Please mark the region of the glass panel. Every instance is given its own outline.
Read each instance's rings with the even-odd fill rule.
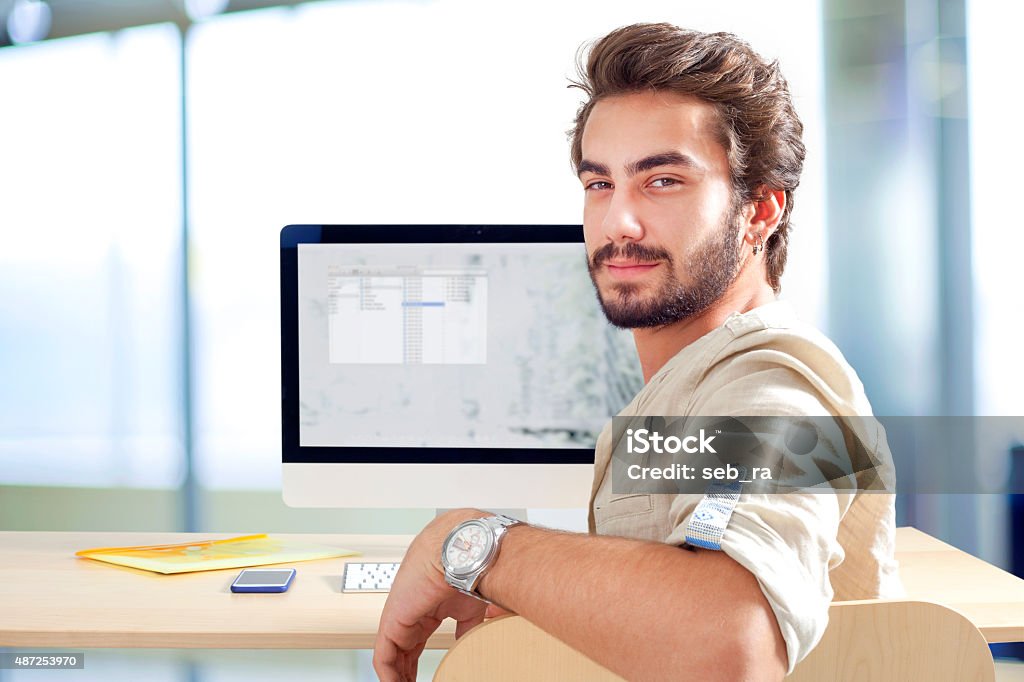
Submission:
[[[1024,6],[1014,3],[968,2],[968,78],[970,98],[972,249],[974,272],[977,335],[975,341],[977,413],[984,415],[1024,415],[1024,377],[1020,351],[1024,338],[1019,319],[1022,286],[1020,272],[1020,220],[1011,208],[1018,182],[1015,166],[1024,154],[1024,139],[1013,132],[1013,113],[1024,107],[1024,94],[1005,79],[1006,67],[1020,63],[1020,53],[1014,28],[1024,21]]]
[[[171,25],[160,25],[0,50],[0,79],[6,104],[0,112],[3,145],[0,178],[4,199],[0,204],[0,445],[0,483],[175,486],[181,477],[180,408],[179,246],[181,218],[179,32]]]

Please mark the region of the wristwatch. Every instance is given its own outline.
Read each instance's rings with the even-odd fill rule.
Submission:
[[[446,582],[465,594],[486,601],[476,590],[479,580],[494,563],[497,558],[501,542],[509,527],[523,523],[513,518],[503,515],[494,515],[485,518],[468,520],[455,527],[449,534],[443,543],[441,560],[444,568]]]

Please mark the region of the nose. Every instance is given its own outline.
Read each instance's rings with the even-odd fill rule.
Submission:
[[[606,239],[614,243],[621,243],[627,240],[640,241],[645,234],[635,201],[626,190],[614,191],[607,204],[607,209],[603,217],[602,226]]]

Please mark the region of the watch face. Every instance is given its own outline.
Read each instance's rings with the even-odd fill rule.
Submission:
[[[493,540],[492,531],[481,522],[471,521],[458,528],[455,533],[449,540],[445,548],[444,560],[450,570],[457,574],[464,574],[472,572],[479,568],[489,554]]]

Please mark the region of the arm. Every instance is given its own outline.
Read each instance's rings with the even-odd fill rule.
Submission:
[[[621,538],[572,534],[519,525],[509,530],[495,565],[482,579],[478,591],[489,599],[518,614],[627,679],[676,679],[688,672],[700,680],[781,680],[788,666],[785,646],[773,613],[753,575],[722,552],[684,549],[664,544]],[[440,564],[441,543],[449,531],[462,520],[487,515],[479,510],[456,510],[436,519],[417,537],[407,554],[383,612],[373,662],[382,681],[410,679],[422,646],[446,615],[460,620],[457,635],[483,620],[483,604],[446,586]]]

